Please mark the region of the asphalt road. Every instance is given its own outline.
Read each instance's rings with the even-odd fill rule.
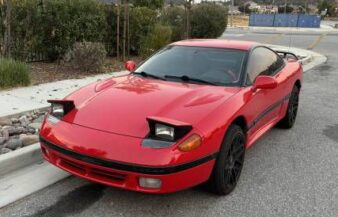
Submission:
[[[257,34],[250,34],[234,32],[228,32],[224,37],[246,40],[253,40],[288,46],[291,40],[291,46],[308,49],[327,55],[328,62],[305,73],[299,114],[295,127],[291,130],[273,129],[250,149],[247,152],[245,164],[240,181],[235,191],[227,197],[218,197],[208,193],[198,187],[178,193],[167,195],[149,195],[125,191],[93,184],[74,177],[64,180],[39,192],[0,210],[0,217],[15,216],[37,217],[42,216],[55,217],[78,216],[134,216],[232,216],[249,217],[294,216],[314,217],[321,216],[338,216],[338,70],[338,36],[327,36],[303,34],[299,35]]]

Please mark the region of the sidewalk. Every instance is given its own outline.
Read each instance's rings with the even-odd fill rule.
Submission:
[[[0,91],[0,117],[11,115],[27,111],[36,109],[40,109],[48,106],[47,99],[60,99],[64,97],[74,91],[86,85],[96,81],[104,79],[121,74],[121,72],[117,73],[113,73],[101,74],[96,76],[79,79],[65,80],[49,83],[39,85],[20,88],[12,89],[4,91]]]

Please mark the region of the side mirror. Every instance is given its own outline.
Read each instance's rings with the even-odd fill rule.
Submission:
[[[136,68],[136,63],[133,61],[127,61],[125,64],[125,69],[131,72],[133,72]]]
[[[252,89],[255,91],[258,89],[272,89],[277,87],[277,82],[275,78],[268,76],[258,76],[255,81]]]

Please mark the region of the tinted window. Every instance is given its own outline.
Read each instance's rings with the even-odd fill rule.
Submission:
[[[255,80],[257,76],[262,75],[266,75],[270,76],[275,74],[283,66],[284,62],[282,58],[281,58],[272,51],[266,48],[262,47],[259,47],[255,49],[254,50],[251,54],[248,67],[248,78],[247,82],[248,84],[252,84]]]
[[[134,72],[144,72],[163,77],[168,76],[188,76],[190,77],[204,80],[221,85],[235,85],[239,83],[241,75],[243,62],[246,55],[246,51],[237,50],[199,47],[177,46],[169,46],[160,51],[149,59]]]

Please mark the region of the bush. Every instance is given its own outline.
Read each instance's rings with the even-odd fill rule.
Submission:
[[[28,65],[24,63],[10,59],[0,58],[0,88],[5,88],[19,86],[26,86],[30,84],[30,69]]]
[[[154,10],[144,7],[136,7],[130,9],[130,49],[131,53],[137,55],[140,53],[141,41],[144,37],[148,35],[148,33],[152,31],[157,20],[157,12]]]
[[[204,3],[193,7],[192,11],[191,24],[191,36],[194,38],[214,38],[218,37],[225,31],[227,24],[227,11],[226,7],[214,4]]]
[[[169,7],[163,10],[161,15],[160,20],[163,25],[167,25],[171,27],[172,31],[172,41],[178,41],[183,39],[184,38],[185,24],[185,12],[183,8],[179,7],[175,6],[177,7],[172,6],[174,7]]]
[[[103,44],[102,43],[86,42],[78,42],[73,45],[73,47],[64,57],[65,61],[69,61],[71,63],[72,67],[76,69],[80,69],[86,71],[90,71],[101,72],[103,65],[104,67],[105,60],[107,53]]]
[[[29,53],[40,52],[46,54],[49,60],[55,60],[62,56],[76,41],[98,41],[102,42],[106,36],[107,22],[106,20],[105,5],[96,0],[50,0],[46,1],[28,0],[13,0],[12,18],[11,20],[13,44],[13,56],[25,60]]]
[[[168,26],[163,26],[159,24],[156,24],[153,29],[147,36],[142,39],[141,55],[146,58],[152,54],[156,51],[168,44],[171,40],[172,31],[170,27]]]

